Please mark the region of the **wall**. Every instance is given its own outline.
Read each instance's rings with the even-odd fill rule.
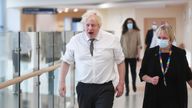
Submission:
[[[21,30],[21,13],[19,9],[15,9],[9,8],[11,9],[7,9],[7,20],[6,18],[7,22],[7,30],[10,31],[16,31],[16,32]]]
[[[56,23],[57,29],[57,31],[63,31],[64,29],[64,19],[65,17],[70,18],[81,18],[81,16],[87,11],[85,10],[78,10],[80,11],[76,13],[72,12],[66,13],[57,14],[56,21],[57,19],[57,25]]]
[[[184,36],[184,40],[185,48],[187,52],[188,62],[189,60],[189,64],[191,67],[192,60],[192,56],[191,58],[192,52],[192,42],[191,44],[192,40],[192,1],[190,0],[188,4],[185,9],[184,16],[185,14],[184,21],[185,26],[186,24],[184,31],[185,29],[184,34],[185,34]]]
[[[129,17],[135,18],[135,9],[130,7],[131,8],[117,8],[107,9],[103,9],[99,10],[103,16],[103,23],[102,28],[105,30],[114,31],[116,36],[118,36],[120,39],[122,30],[122,25],[125,19]]]
[[[22,23],[21,21],[21,31],[27,32],[25,31],[30,31],[29,29],[33,30],[32,31],[36,31],[36,15],[34,14],[22,14],[21,19]]]
[[[36,31],[45,32],[46,31],[47,32],[56,31],[56,15],[50,14],[39,14],[37,15],[36,16]]]
[[[28,28],[31,27],[32,29],[32,31],[63,31],[64,29],[64,19],[65,17],[70,18],[80,18],[85,11],[86,10],[82,9],[75,13],[73,12],[66,13],[62,12],[64,13],[52,14],[35,14],[37,15],[31,14],[21,14],[21,31],[29,31]]]
[[[176,38],[177,44],[179,44],[183,42],[184,30],[184,22],[183,24],[184,17],[183,13],[185,9],[185,6],[183,5],[179,5],[181,6],[175,6],[169,7],[169,6],[157,8],[152,8],[144,9],[146,8],[136,9],[136,19],[139,25],[140,25],[141,33],[141,39],[144,40],[145,35],[143,29],[144,31],[144,18],[159,18],[157,17],[164,18],[162,17],[167,18],[172,17],[176,18]]]
[[[189,3],[187,7],[186,8],[186,15],[185,20],[186,18],[185,23],[186,27],[185,34],[185,41],[183,41],[187,43],[187,44],[186,48],[190,50],[191,52],[192,50],[192,43],[191,45],[192,37],[192,1],[189,1]]]
[[[5,30],[6,28],[6,0],[0,0],[0,32],[3,32],[7,30]]]

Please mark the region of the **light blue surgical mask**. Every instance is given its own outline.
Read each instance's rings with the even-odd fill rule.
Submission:
[[[128,23],[127,26],[128,29],[133,29],[133,24],[132,23]]]
[[[168,47],[169,43],[169,40],[167,39],[158,39],[158,44],[160,48],[164,48]]]

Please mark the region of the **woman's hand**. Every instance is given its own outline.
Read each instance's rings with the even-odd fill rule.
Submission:
[[[151,76],[145,75],[141,78],[144,80],[144,81],[150,83],[154,85],[157,85],[159,81],[159,76],[149,77]]]
[[[154,76],[156,77],[151,77],[151,81],[150,81],[153,85],[157,85],[159,81],[159,76]]]

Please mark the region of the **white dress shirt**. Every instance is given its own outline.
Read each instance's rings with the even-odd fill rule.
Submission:
[[[75,63],[75,71],[78,77],[77,76],[77,81],[88,83],[102,84],[103,83],[115,80],[117,76],[116,77],[115,68],[114,70],[115,63],[118,64],[122,63],[124,59],[124,54],[123,54],[119,39],[113,35],[105,31],[101,30],[100,30],[94,42],[94,45],[93,56],[91,56],[89,46],[90,48],[90,41],[88,37],[85,32],[80,33],[72,37],[70,41],[67,45],[66,47],[66,51],[63,57],[62,58],[63,61],[68,63],[69,64]]]

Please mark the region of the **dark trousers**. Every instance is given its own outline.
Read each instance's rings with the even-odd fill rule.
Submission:
[[[132,83],[133,87],[136,87],[136,62],[137,62],[136,58],[132,58],[128,59],[130,58],[125,58],[125,66],[126,70],[125,77],[125,81],[126,91],[129,92],[129,64],[130,66],[132,79]]]
[[[80,82],[78,83],[76,88],[77,92],[79,108],[112,108],[113,104],[114,96],[114,91],[115,93],[114,88],[111,80],[110,82],[109,82],[102,84],[89,84]]]

